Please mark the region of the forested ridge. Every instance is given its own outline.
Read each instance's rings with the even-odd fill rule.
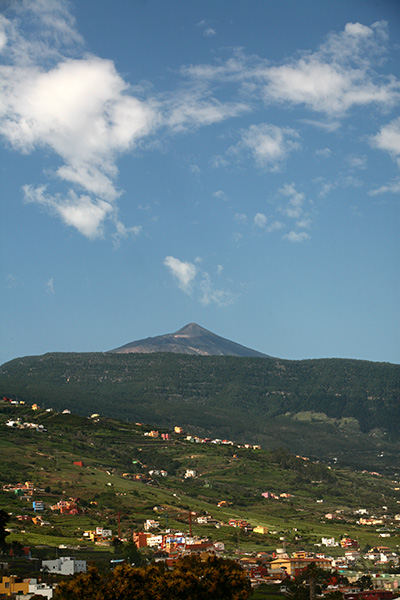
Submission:
[[[105,415],[169,427],[177,423],[208,433],[239,439],[249,438],[250,431],[254,441],[271,442],[280,427],[286,430],[289,447],[293,447],[293,439],[303,437],[308,426],[325,428],[328,436],[351,431],[355,442],[361,434],[396,442],[400,440],[400,365],[345,359],[326,359],[293,361],[270,358],[252,358],[225,356],[194,356],[171,354],[50,353],[45,355],[19,358],[4,364],[0,369],[0,394],[46,405],[59,410],[68,408],[77,413],[87,415],[95,411]]]

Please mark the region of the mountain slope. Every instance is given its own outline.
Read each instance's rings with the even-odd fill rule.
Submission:
[[[208,356],[212,355],[221,356],[266,357],[263,353],[253,350],[217,335],[200,326],[195,323],[190,323],[174,333],[151,337],[131,342],[110,351],[113,353],[140,353],[171,352],[181,354],[190,354]]]
[[[248,532],[240,536],[240,546],[244,551],[257,550],[275,550],[282,535],[289,550],[313,550],[322,537],[333,537],[344,533],[359,541],[362,546],[382,543],[376,529],[357,525],[354,510],[365,505],[377,516],[384,519],[387,527],[392,525],[388,517],[397,514],[400,493],[389,479],[298,459],[283,450],[269,451],[210,443],[196,443],[185,440],[185,435],[169,431],[169,439],[151,438],[145,426],[103,418],[90,419],[71,414],[31,410],[28,406],[14,406],[0,400],[1,463],[0,486],[28,479],[38,487],[36,498],[45,502],[44,520],[50,520],[51,526],[38,527],[29,521],[20,522],[14,517],[23,511],[21,501],[14,493],[0,491],[2,508],[12,515],[11,527],[18,533],[10,534],[25,544],[80,545],[78,532],[105,525],[116,533],[116,514],[121,513],[120,525],[124,537],[131,539],[132,531],[141,530],[146,519],[158,519],[161,528],[189,529],[189,510],[203,515],[207,514],[221,522],[217,530],[213,524],[200,524],[193,518],[193,533],[202,537],[210,536],[224,542],[232,552],[237,550],[238,536],[227,524],[230,518],[241,518],[270,528],[268,536]],[[51,511],[48,505],[53,505],[61,498],[78,497],[82,513],[72,516]],[[41,424],[47,430],[41,433],[24,428],[5,426],[8,420]],[[341,509],[340,519],[325,523],[324,514]],[[398,537],[393,535],[384,542],[394,549]],[[267,490],[279,497],[267,499],[261,495]],[[185,478],[185,470],[195,470],[196,477]],[[221,499],[225,499],[226,507],[216,505]],[[144,485],[133,475],[143,476]],[[74,461],[83,461],[84,467],[77,465]],[[168,471],[165,476],[160,475],[161,470]]]
[[[263,448],[285,447],[298,454],[328,459],[337,458],[340,463],[380,471],[384,466],[397,465],[400,448],[400,367],[392,364],[340,359],[289,361],[266,358],[249,358],[226,356],[188,356],[169,353],[135,354],[89,353],[54,353],[41,356],[16,359],[0,367],[0,395],[15,397],[59,410],[67,408],[84,415],[95,413],[169,428],[179,423],[188,431],[208,437],[225,438],[261,444]]]

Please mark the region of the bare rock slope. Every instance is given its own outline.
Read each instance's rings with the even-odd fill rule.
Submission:
[[[182,354],[188,354],[218,356],[268,357],[265,354],[246,347],[217,335],[200,326],[195,323],[190,323],[174,333],[167,334],[134,341],[112,350],[109,352],[116,353],[143,353],[170,352]]]

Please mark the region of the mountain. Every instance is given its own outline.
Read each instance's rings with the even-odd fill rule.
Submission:
[[[109,352],[121,354],[126,353],[140,353],[169,352],[180,354],[190,354],[206,356],[229,356],[252,357],[266,357],[267,355],[251,349],[219,336],[211,332],[195,323],[190,323],[173,333],[143,339],[130,342]]]
[[[81,415],[96,413],[133,422],[147,423],[153,427],[173,427],[180,424],[188,432],[207,437],[214,437],[259,444],[265,449],[285,447],[292,452],[362,469],[381,472],[386,468],[397,478],[400,447],[400,365],[343,359],[324,359],[295,361],[267,358],[186,355],[165,352],[148,354],[130,353],[52,353],[15,359],[0,366],[0,397],[17,398],[61,411],[67,408]]]

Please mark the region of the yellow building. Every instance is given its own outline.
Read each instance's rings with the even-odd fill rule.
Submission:
[[[32,518],[32,522],[36,525],[41,525],[42,521],[42,518],[39,516],[37,516]]]
[[[256,526],[255,528],[254,526],[253,532],[263,534],[265,535],[268,534],[268,528],[263,526]]]
[[[28,594],[29,590],[29,583],[30,579],[22,579],[16,576],[12,575],[8,577],[3,576],[0,585],[0,596],[10,597],[15,594]]]
[[[285,571],[288,575],[292,576],[296,576],[311,563],[315,563],[318,568],[329,570],[332,568],[332,560],[328,559],[325,559],[309,557],[300,558],[294,557],[291,558],[285,557],[275,559],[271,563],[271,569],[281,569]]]
[[[293,552],[292,557],[293,558],[299,559],[303,559],[310,558],[310,554],[304,551],[295,551],[297,552]]]

